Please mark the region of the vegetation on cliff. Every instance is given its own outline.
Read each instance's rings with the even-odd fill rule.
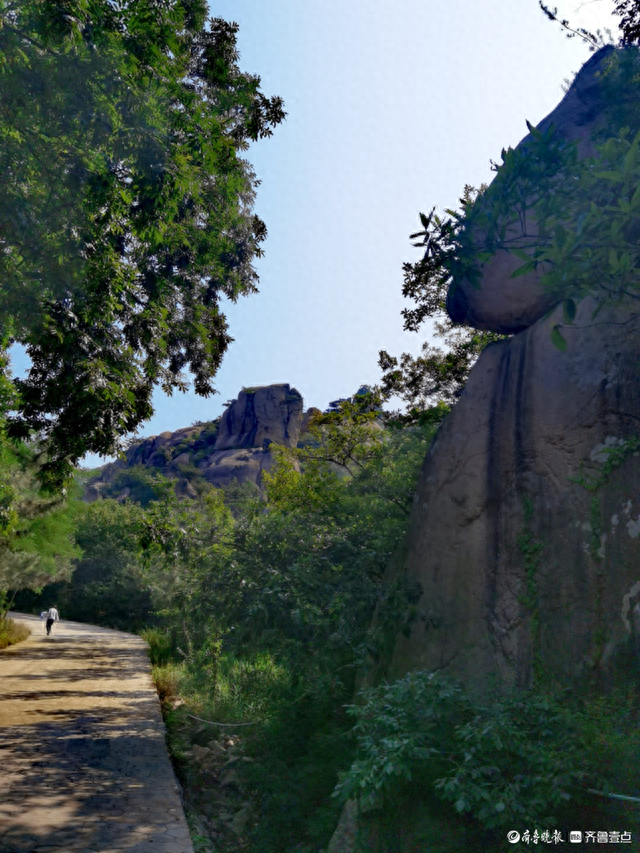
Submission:
[[[88,449],[107,451],[148,413],[153,385],[180,387],[182,368],[191,367],[205,394],[229,339],[216,297],[250,292],[255,285],[251,262],[266,231],[250,211],[255,178],[237,152],[282,119],[282,105],[259,94],[259,81],[236,68],[235,29],[217,20],[205,31],[201,3],[123,4],[119,18],[108,3],[49,4],[0,5],[8,64],[0,66],[17,104],[28,86],[43,85],[54,57],[61,80],[91,69],[79,91],[59,91],[63,119],[80,95],[112,117],[107,127],[91,120],[50,133],[61,115],[17,109],[20,127],[4,123],[9,155],[21,179],[6,189],[0,207],[23,212],[8,224],[3,299],[8,307],[1,352],[15,339],[26,343],[35,365],[27,380],[11,382],[4,354],[0,381],[0,588],[21,588],[19,604],[35,611],[54,597],[64,616],[143,633],[149,642],[176,763],[193,806],[193,828],[199,850],[216,849],[311,853],[325,848],[344,801],[356,801],[391,840],[407,829],[401,802],[418,801],[431,824],[410,829],[430,850],[494,849],[515,816],[534,825],[596,812],[593,797],[601,797],[602,827],[615,813],[608,797],[638,784],[637,699],[634,690],[618,690],[609,705],[596,698],[554,693],[538,680],[532,691],[486,701],[436,673],[412,673],[390,685],[375,683],[397,634],[421,629],[415,604],[421,590],[408,587],[389,570],[402,550],[421,460],[448,406],[456,402],[479,351],[500,335],[440,326],[448,351],[426,348],[419,359],[381,354],[383,393],[362,394],[315,418],[304,446],[272,449],[277,464],[263,477],[264,495],[249,483],[214,488],[190,471],[194,494],[180,497],[169,480],[140,463],[122,471],[89,507],[38,488],[61,486],[73,461]],[[405,292],[417,305],[404,313],[407,329],[442,314],[451,279],[474,274],[498,250],[515,250],[503,239],[514,205],[536,212],[541,238],[533,245],[516,247],[523,273],[543,266],[542,282],[565,307],[565,323],[572,323],[576,301],[597,286],[599,299],[636,298],[640,139],[635,126],[606,137],[591,159],[549,134],[535,135],[526,155],[505,152],[492,196],[466,189],[460,211],[422,217],[422,261],[405,266]],[[21,145],[27,135],[63,178],[37,173]],[[611,80],[636,81],[637,56],[629,52]],[[381,407],[389,394],[399,394],[410,406],[406,415],[389,415]],[[34,316],[14,294],[34,294],[35,273],[48,284],[37,292]],[[197,430],[198,452],[208,452],[216,424]],[[42,240],[37,252],[26,242],[26,224],[35,219]],[[54,569],[72,574],[36,593]],[[486,253],[478,252],[473,230],[484,232]],[[54,193],[55,205],[42,207],[45,190]],[[69,193],[82,202],[65,213]],[[553,338],[563,348],[561,328]]]

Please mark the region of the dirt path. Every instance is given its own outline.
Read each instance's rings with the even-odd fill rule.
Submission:
[[[0,652],[0,853],[191,853],[193,849],[164,739],[164,728],[144,642],[136,636],[101,628],[63,621],[54,625],[52,637],[45,637],[43,623],[36,617],[11,614],[33,630],[29,640]]]

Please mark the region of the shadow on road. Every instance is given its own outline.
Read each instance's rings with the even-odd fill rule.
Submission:
[[[168,757],[158,700],[151,682],[145,644],[138,637],[104,629],[61,623],[53,637],[38,636],[39,619],[31,617],[28,622],[33,632],[30,639],[0,653],[0,767],[2,771],[2,795],[0,799],[0,853],[113,853],[124,850],[128,853],[193,853],[176,783]]]
[[[0,764],[3,768],[3,795],[0,807],[0,849],[4,853],[34,853],[42,848],[67,850],[72,847],[98,851],[125,848],[133,853],[139,850],[166,850],[161,844],[170,843],[173,849],[180,850],[179,818],[173,777],[160,774],[165,748],[163,735],[153,723],[138,722],[110,724],[93,716],[78,716],[72,724],[66,724],[62,732],[57,724],[42,724],[3,729],[0,747]]]

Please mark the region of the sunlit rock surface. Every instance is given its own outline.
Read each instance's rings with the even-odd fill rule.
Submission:
[[[539,282],[543,270],[539,269],[512,279],[511,274],[524,262],[505,250],[499,250],[482,268],[481,287],[474,287],[464,278],[453,281],[447,299],[447,310],[453,320],[479,329],[508,334],[522,331],[541,318],[554,304],[554,299],[544,292]],[[594,152],[590,137],[601,125],[603,116],[613,104],[605,102],[599,78],[615,48],[608,46],[598,51],[582,68],[562,101],[536,128],[543,133],[552,125],[566,141],[577,141],[579,154],[583,156]],[[534,243],[538,232],[536,219],[530,211],[507,229],[506,237],[512,245],[524,248]],[[482,196],[482,204],[490,206],[496,187],[492,183]],[[528,134],[515,149],[520,151],[530,145],[532,136]],[[482,234],[478,234],[478,249],[481,250]],[[621,105],[626,95],[621,90],[619,96]]]
[[[85,499],[91,501],[112,491],[111,486],[123,472],[134,466],[141,465],[158,470],[164,475],[177,479],[176,492],[182,497],[196,497],[196,492],[191,481],[200,477],[217,487],[225,486],[235,480],[241,483],[248,481],[260,486],[263,471],[270,469],[273,463],[273,455],[269,448],[271,443],[294,448],[300,439],[304,416],[303,399],[299,392],[288,384],[279,384],[243,389],[236,400],[232,401],[219,420],[191,426],[145,439],[129,448],[124,458],[104,467],[98,477],[90,482],[85,492]],[[129,496],[124,488],[117,497],[124,499]]]
[[[488,346],[474,367],[464,393],[438,433],[424,465],[415,499],[404,565],[406,582],[422,592],[409,636],[399,635],[388,675],[397,677],[414,668],[446,671],[481,690],[495,680],[506,686],[528,687],[536,679],[563,685],[582,678],[612,680],[617,672],[638,671],[640,607],[640,307],[635,300],[608,306],[594,318],[595,302],[588,297],[579,304],[575,324],[563,324],[566,352],[553,345],[551,329],[563,321],[561,305],[549,314],[549,304],[533,276],[512,279],[505,253],[484,266],[479,289],[460,283],[447,304],[453,318],[484,329],[521,332],[510,339]],[[589,139],[611,104],[603,104],[598,76],[615,49],[605,47],[584,66],[562,103],[539,125],[543,130],[553,121],[569,139],[579,139],[582,153],[589,151]],[[620,92],[620,104],[629,93]]]
[[[481,689],[495,676],[505,685],[530,686],[535,673],[559,684],[614,671],[616,662],[637,668],[638,621],[640,610],[640,465],[634,442],[640,434],[640,307],[629,305],[603,311],[592,321],[593,301],[582,301],[573,327],[565,327],[568,349],[563,353],[552,344],[550,333],[562,310],[509,340],[491,345],[483,352],[458,403],[439,432],[425,462],[414,503],[405,568],[407,582],[421,585],[422,595],[409,637],[399,636],[390,670],[397,676],[412,669],[442,669]],[[621,463],[607,474],[612,450]]]

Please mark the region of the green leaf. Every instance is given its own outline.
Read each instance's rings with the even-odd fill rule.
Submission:
[[[563,304],[563,318],[565,323],[571,323],[574,321],[576,314],[576,302],[572,299],[566,299]]]
[[[513,279],[519,277],[535,270],[537,266],[537,261],[530,261],[524,264],[517,269],[510,275],[510,279]]]
[[[599,172],[595,173],[595,177],[611,181],[619,181],[622,179],[622,175],[620,172],[611,170],[606,170]]]
[[[566,241],[567,235],[566,229],[559,223],[555,228],[555,238],[558,245],[561,249],[563,247]]]
[[[566,351],[567,347],[567,341],[562,335],[559,330],[559,326],[555,325],[551,332],[551,340],[554,346],[562,352]]]
[[[543,139],[543,133],[534,126],[526,119],[526,125],[530,133],[533,138],[539,141]]]

